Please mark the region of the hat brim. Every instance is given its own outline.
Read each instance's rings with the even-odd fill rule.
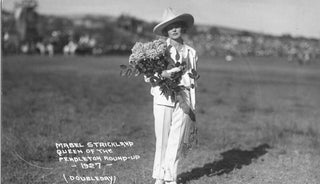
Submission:
[[[164,21],[160,23],[154,27],[153,32],[158,35],[165,36],[163,33],[164,28],[165,28],[169,25],[176,22],[180,22],[181,21],[186,23],[187,27],[188,28],[192,27],[194,23],[194,19],[192,15],[190,14],[183,14],[179,15],[170,19]]]

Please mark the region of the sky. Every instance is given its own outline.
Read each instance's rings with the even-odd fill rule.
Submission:
[[[38,12],[43,14],[60,15],[90,14],[103,15],[110,15],[117,16],[123,14],[128,14],[147,21],[161,21],[162,16],[164,9],[170,7],[179,13],[189,13],[194,16],[196,24],[201,24],[221,26],[263,33],[276,35],[289,34],[293,36],[301,36],[320,39],[320,0],[38,0]],[[14,4],[17,0],[2,0],[3,8],[7,10],[13,10]]]

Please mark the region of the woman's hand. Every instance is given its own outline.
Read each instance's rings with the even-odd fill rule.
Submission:
[[[178,66],[180,67],[175,67],[169,70],[166,70],[162,71],[161,76],[165,78],[171,78],[172,74],[178,72],[180,72],[183,68],[183,66]]]
[[[161,76],[165,78],[171,78],[172,73],[167,71],[168,70],[164,70],[163,72],[162,70]]]

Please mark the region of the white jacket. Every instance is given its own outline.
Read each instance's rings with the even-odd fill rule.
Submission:
[[[196,70],[197,69],[197,65],[198,57],[196,51],[191,47],[185,44],[184,43],[183,56],[184,56],[187,63],[187,66],[191,66],[188,69],[187,73],[190,73],[192,69]],[[162,94],[159,86],[154,86],[156,87],[151,87],[150,93],[153,95],[154,99],[154,104],[164,105],[173,107],[175,104],[175,100],[170,97],[168,99]],[[196,86],[196,81],[188,76],[189,80],[190,78],[190,82],[194,87],[195,88],[190,88],[190,104],[192,109],[195,110],[196,105],[195,94]],[[176,62],[175,56],[176,52],[174,47],[171,47],[170,52],[172,59]],[[170,39],[167,40],[167,44],[169,47],[170,43]],[[145,78],[146,82],[147,81],[149,80]],[[189,87],[191,86],[187,86],[185,87]]]

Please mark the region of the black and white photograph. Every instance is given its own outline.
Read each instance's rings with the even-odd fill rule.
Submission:
[[[1,0],[1,183],[6,184],[320,184],[320,1],[312,0],[153,0]]]

